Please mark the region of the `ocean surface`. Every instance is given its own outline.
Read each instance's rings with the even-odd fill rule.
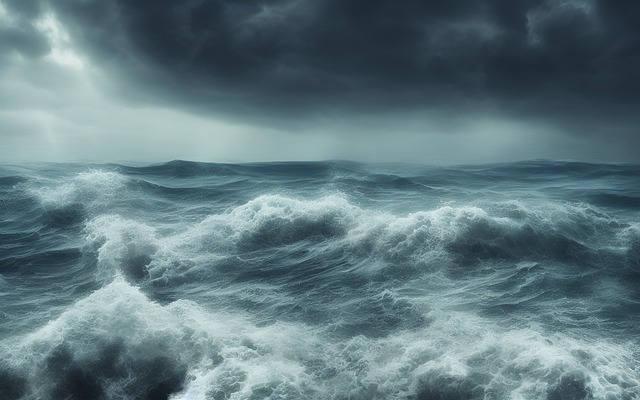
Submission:
[[[150,166],[59,164],[0,165],[0,399],[169,399],[173,400],[238,399],[640,399],[640,166],[541,161],[457,167],[342,162],[215,164],[176,161]]]

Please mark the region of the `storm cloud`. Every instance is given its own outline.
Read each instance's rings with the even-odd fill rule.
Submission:
[[[476,2],[457,0],[391,2],[378,0],[258,0],[236,1],[209,0],[177,2],[164,0],[144,1],[61,0],[50,5],[92,55],[116,68],[134,80],[162,91],[200,102],[240,101],[259,107],[306,107],[328,106],[337,101],[346,107],[374,107],[439,105],[443,103],[494,102],[501,106],[511,106],[514,101],[539,110],[565,101],[573,106],[636,102],[640,83],[640,3],[633,1],[579,1],[499,0]]]
[[[315,116],[350,116],[380,118],[386,115],[428,115],[434,120],[448,121],[486,115],[557,127],[564,134],[586,137],[615,137],[625,147],[640,145],[638,108],[640,101],[640,5],[637,1],[581,0],[498,0],[478,1],[456,0],[407,0],[396,2],[377,0],[186,0],[78,0],[34,1],[3,0],[7,13],[20,21],[33,21],[52,13],[64,27],[81,53],[117,82],[109,87],[122,101],[179,108],[203,115],[215,115],[249,121],[304,121]],[[33,25],[19,23],[2,31],[0,46],[30,58],[47,53],[49,43]]]

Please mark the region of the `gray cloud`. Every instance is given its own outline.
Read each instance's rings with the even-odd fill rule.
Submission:
[[[49,51],[49,46],[47,41],[38,33],[31,29],[6,27],[4,28],[0,28],[0,54],[2,54],[6,57],[11,51],[15,51],[26,57],[33,58],[41,56],[45,54]]]
[[[445,102],[494,102],[507,107],[515,101],[544,110],[547,102],[569,101],[578,105],[607,101],[619,102],[636,101],[636,91],[640,88],[639,31],[636,17],[640,17],[640,5],[633,1],[612,2],[603,0],[593,2],[528,0],[473,2],[457,0],[392,2],[377,0],[302,0],[240,1],[205,0],[180,2],[166,1],[94,1],[62,0],[51,5],[95,57],[114,66],[143,85],[197,102],[238,103],[273,109],[326,106],[338,100],[345,108],[436,105]]]
[[[640,95],[640,3],[629,0],[493,0],[480,2],[463,0],[407,0],[400,2],[377,0],[191,0],[178,2],[169,0],[3,0],[9,12],[21,21],[32,21],[52,11],[63,24],[82,53],[113,78],[108,88],[117,92],[121,101],[191,110],[201,115],[214,115],[281,126],[318,119],[351,118],[386,115],[397,120],[422,113],[426,119],[447,120],[463,116],[466,122],[477,116],[524,121],[531,125],[560,127],[557,131],[589,139],[592,153],[602,139],[614,136],[621,147],[640,146],[640,117],[636,117]],[[49,51],[43,33],[23,24],[0,36],[0,46],[36,58]]]
[[[0,70],[8,64],[8,59],[17,54],[22,57],[30,59],[38,58],[48,53],[50,49],[49,42],[37,28],[33,24],[34,20],[41,14],[37,3],[27,0],[22,3],[14,1],[8,2],[8,10],[4,10],[7,15],[0,15],[0,49]]]

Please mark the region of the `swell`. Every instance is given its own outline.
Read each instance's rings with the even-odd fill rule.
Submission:
[[[206,164],[177,161],[157,166],[51,166],[19,175],[11,172],[0,190],[4,223],[0,231],[0,399],[61,398],[168,398],[172,399],[245,398],[391,399],[468,398],[632,398],[640,396],[637,334],[640,311],[640,226],[637,206],[637,167],[537,162],[492,166],[436,167],[342,163]]]
[[[344,321],[336,325],[335,331],[348,336],[358,333],[371,337],[386,336],[400,329],[417,329],[429,322],[411,303],[395,302],[390,306],[371,301],[382,288],[398,286],[417,291],[423,298],[429,292],[440,293],[440,300],[429,297],[429,302],[447,301],[447,306],[470,310],[490,318],[511,319],[517,323],[532,319],[556,329],[596,329],[602,319],[611,320],[614,325],[624,323],[625,302],[603,309],[598,302],[611,303],[611,291],[637,293],[629,284],[618,281],[634,264],[630,263],[637,245],[628,225],[585,205],[525,205],[518,202],[480,206],[448,206],[398,216],[355,206],[343,197],[332,196],[311,200],[265,194],[239,206],[189,224],[181,224],[169,230],[113,215],[103,215],[89,221],[86,227],[87,250],[96,263],[98,280],[107,282],[120,275],[143,288],[152,298],[164,302],[185,298],[256,312],[265,322],[298,321],[313,325],[323,325],[337,318]]]
[[[326,176],[336,169],[341,169],[358,166],[356,163],[342,162],[281,162],[234,164],[207,163],[175,160],[162,164],[145,167],[134,167],[118,166],[129,173],[134,174],[157,175],[176,178],[189,178],[205,176],[262,176],[269,175],[273,177],[289,177],[296,176],[308,179],[317,179]]]
[[[600,191],[602,192],[590,193],[585,196],[588,202],[598,206],[607,207],[619,208],[623,209],[636,210],[640,209],[640,196],[625,195],[606,191]]]

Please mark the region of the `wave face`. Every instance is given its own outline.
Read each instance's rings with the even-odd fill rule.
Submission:
[[[207,164],[176,161],[160,165],[141,167],[117,165],[62,165],[0,166],[0,399],[189,399],[640,399],[640,166],[537,162],[442,168],[408,165],[377,165],[342,162],[242,164]]]

